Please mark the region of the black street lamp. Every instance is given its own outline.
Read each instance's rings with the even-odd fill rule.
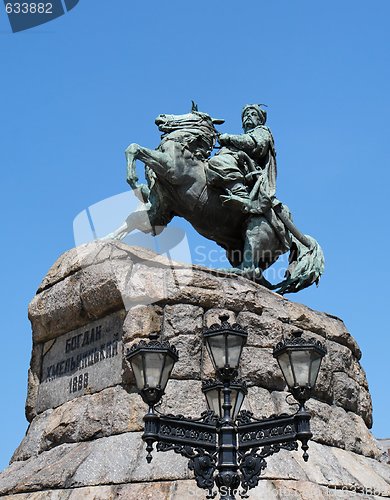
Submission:
[[[202,391],[205,395],[209,410],[213,411],[218,417],[223,418],[223,393],[224,385],[220,380],[209,379],[202,382]],[[248,392],[246,382],[240,379],[230,382],[232,412],[232,419],[236,420],[244,399]]]
[[[302,337],[302,331],[298,330],[292,334],[292,337],[279,342],[274,349],[273,355],[277,360],[288,386],[290,391],[296,400],[303,405],[310,398],[317,379],[322,359],[326,353],[326,350],[320,342],[313,339],[307,340]]]
[[[242,351],[247,339],[248,334],[239,324],[230,325],[227,320],[229,319],[229,315],[220,315],[221,325],[215,324],[205,331],[203,335],[205,343],[216,372],[221,379],[231,381],[237,374]]]
[[[301,441],[304,460],[308,459],[307,444],[312,436],[310,429],[310,415],[303,404],[309,399],[318,375],[322,358],[327,353],[322,344],[314,339],[306,340],[301,337],[302,332],[298,332],[290,339],[285,339],[274,348],[274,356],[278,361],[290,391],[299,404],[299,410],[293,415],[283,414],[265,419],[257,419],[250,412],[240,409],[247,392],[245,381],[236,380],[241,354],[247,338],[247,333],[240,325],[228,323],[228,316],[222,315],[220,324],[213,325],[204,331],[204,340],[219,379],[205,381],[202,388],[209,408],[199,419],[194,419],[156,413],[154,407],[161,399],[174,364],[178,358],[177,350],[167,342],[160,342],[154,336],[150,342],[142,341],[130,349],[126,356],[133,368],[139,393],[150,408],[144,417],[145,429],[142,437],[147,445],[147,462],[152,460],[153,443],[157,443],[157,451],[173,451],[189,458],[189,468],[193,470],[198,487],[208,490],[207,498],[214,498],[217,493],[213,492],[214,484],[218,487],[221,500],[233,500],[241,483],[241,496],[245,496],[247,491],[258,484],[261,473],[266,467],[266,458],[282,449],[297,450],[297,441]]]
[[[161,398],[164,393],[167,383],[174,365],[178,358],[178,354],[176,348],[167,342],[162,342],[158,341],[158,335],[151,335],[149,343],[143,340],[130,348],[127,354],[127,359],[129,360],[136,379],[137,386],[141,396],[146,404],[150,406],[155,406]]]

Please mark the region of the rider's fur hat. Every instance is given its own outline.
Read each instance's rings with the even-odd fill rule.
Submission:
[[[261,106],[266,106],[263,104],[248,104],[243,107],[241,118],[242,116],[242,119],[245,112],[248,108],[252,108],[256,110],[260,118],[262,126],[263,125],[266,123],[267,115],[267,114],[266,110],[261,109],[260,105]]]

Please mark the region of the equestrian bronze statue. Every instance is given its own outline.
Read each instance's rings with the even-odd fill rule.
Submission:
[[[223,270],[245,276],[281,294],[295,292],[318,282],[324,269],[324,257],[320,246],[313,238],[300,232],[293,223],[291,214],[286,205],[276,198],[276,166],[274,142],[271,131],[266,125],[266,111],[256,104],[245,106],[242,113],[243,135],[220,134],[214,126],[224,122],[198,110],[194,103],[191,112],[183,115],[159,115],[155,122],[162,134],[161,142],[155,151],[133,143],[126,149],[127,167],[127,181],[142,203],[138,210],[130,214],[123,225],[108,237],[121,239],[135,229],[157,234],[176,216],[184,217],[202,235],[224,248],[232,268]],[[263,277],[263,271],[289,250],[289,264],[284,280],[277,284],[272,284]],[[139,183],[136,173],[136,160],[141,160],[145,165],[147,184]],[[212,155],[218,140],[219,146],[216,154]]]

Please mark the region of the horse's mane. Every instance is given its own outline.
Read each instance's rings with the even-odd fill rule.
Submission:
[[[171,130],[162,134],[160,146],[167,141],[173,141],[178,142],[191,151],[197,150],[198,152],[202,152],[204,157],[207,158],[211,152],[215,144],[217,132],[211,120],[202,119],[196,123],[192,120],[185,120],[177,123],[177,126],[170,125]]]

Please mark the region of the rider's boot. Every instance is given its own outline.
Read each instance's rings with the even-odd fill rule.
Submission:
[[[252,204],[246,187],[242,183],[238,182],[233,182],[226,185],[226,189],[227,195],[221,195],[220,198],[224,205],[231,206],[243,212],[249,212]]]

